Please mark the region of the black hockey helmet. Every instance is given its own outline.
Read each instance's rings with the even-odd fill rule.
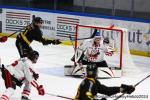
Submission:
[[[97,69],[98,69],[96,64],[89,64],[88,66],[87,64],[86,70],[87,76],[90,77],[96,77],[97,75]]]
[[[40,17],[35,17],[33,21],[35,23],[43,23],[43,19]]]
[[[39,53],[37,51],[33,50],[34,51],[30,51],[28,54],[28,58],[32,61],[35,59],[38,59],[39,55]]]

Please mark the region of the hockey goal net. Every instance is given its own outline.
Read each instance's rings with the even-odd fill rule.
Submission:
[[[107,26],[94,25],[90,26],[84,25],[78,25],[76,26],[75,41],[75,48],[77,48],[83,41],[87,39],[91,39],[93,37],[91,37],[94,31],[94,29],[98,29],[97,30],[100,34],[102,37],[102,39],[107,38],[105,37],[109,38],[110,43],[108,44],[111,45],[114,49],[114,55],[110,56],[104,56],[107,63],[109,67],[113,67],[122,69],[122,75],[126,75],[126,71],[128,73],[136,69],[131,57],[128,44],[128,30],[124,28],[120,28]]]

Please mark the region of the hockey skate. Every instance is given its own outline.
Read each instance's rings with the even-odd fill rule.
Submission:
[[[27,97],[23,96],[22,95],[21,100],[32,100]]]

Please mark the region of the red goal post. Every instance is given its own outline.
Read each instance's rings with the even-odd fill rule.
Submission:
[[[89,26],[91,25],[76,25],[75,40],[75,49],[77,48],[79,44],[83,42],[83,40],[88,39],[90,39],[92,35],[93,30],[96,29],[101,33],[103,38],[108,37],[113,45],[115,45],[115,50],[118,54],[118,57],[115,59],[118,59],[118,63],[120,64],[116,65],[120,68],[122,68],[123,53],[124,37],[124,32],[125,30],[120,28],[107,26],[93,25]]]

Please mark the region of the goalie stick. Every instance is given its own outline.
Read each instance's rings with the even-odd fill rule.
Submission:
[[[49,95],[57,97],[64,98],[69,100],[73,100],[74,99],[69,97],[58,95],[53,94],[49,93],[45,93],[48,95]]]
[[[97,30],[95,26],[95,29],[91,37],[85,38],[79,38],[75,40],[82,40],[94,38],[95,34],[96,36]],[[108,29],[113,29],[114,28],[114,24],[113,24],[109,26]],[[81,26],[82,26],[82,25],[81,24]]]
[[[95,29],[92,35],[90,36],[92,37],[86,38],[78,39],[76,40],[81,40],[94,38],[95,34],[96,36],[97,30],[98,29]],[[73,46],[73,47],[75,51],[75,48],[73,44],[73,40],[70,34],[69,37],[69,38]]]
[[[88,37],[88,38],[79,38],[75,40],[85,40],[85,39],[91,39],[91,38],[94,38],[94,36],[96,35],[97,32],[97,29],[94,29],[94,31],[93,34],[91,35],[91,37]],[[73,39],[71,41],[73,41]],[[70,36],[71,36],[71,35]],[[71,37],[72,38],[72,37]]]
[[[150,75],[147,76],[135,84],[134,87],[138,86],[138,85],[148,78],[150,77]],[[125,93],[123,93],[114,99],[112,100],[117,100],[122,97]]]
[[[104,70],[99,69],[101,70],[99,71],[101,71],[106,74],[110,76],[111,78],[115,77],[114,73],[113,72],[110,68],[108,68],[111,72],[113,75],[113,76],[108,72]],[[81,70],[82,71],[83,71],[83,67],[80,67],[80,68],[73,73],[73,72],[71,73],[75,74]]]

